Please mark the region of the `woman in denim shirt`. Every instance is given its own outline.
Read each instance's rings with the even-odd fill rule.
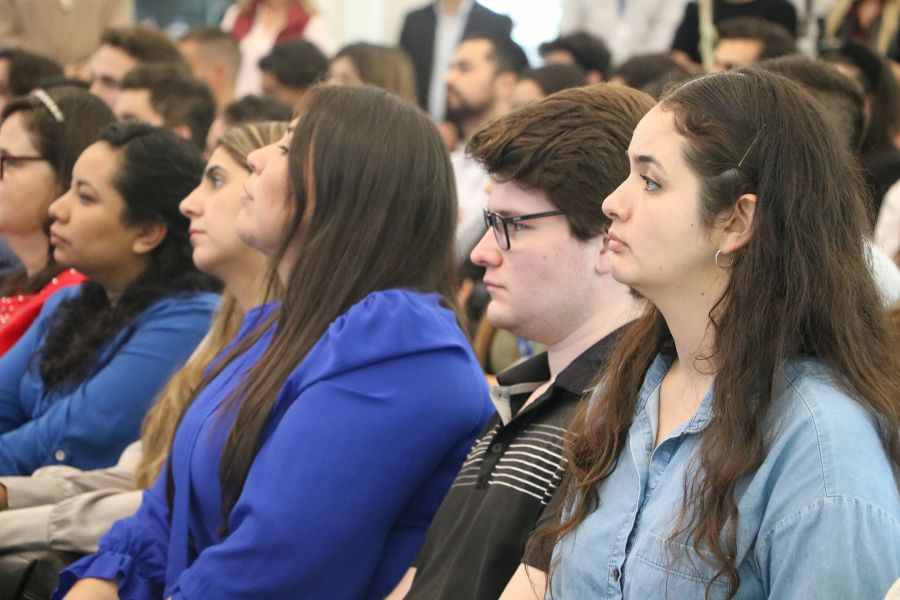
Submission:
[[[855,162],[810,97],[787,79],[751,69],[706,76],[676,89],[640,121],[630,144],[631,175],[603,204],[612,222],[609,235],[613,275],[649,300],[647,312],[626,334],[586,411],[575,421],[568,453],[571,479],[560,525],[549,533],[556,542],[548,592],[553,598],[881,598],[900,573],[900,496],[895,475],[900,459],[900,368],[882,304],[867,267],[863,241],[867,225],[863,189]]]

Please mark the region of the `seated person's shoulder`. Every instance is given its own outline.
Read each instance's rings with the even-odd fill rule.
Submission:
[[[763,480],[784,499],[786,505],[797,507],[826,498],[855,498],[896,512],[900,510],[900,501],[891,463],[879,433],[876,417],[840,379],[831,369],[816,360],[796,360],[789,363],[775,383],[773,403],[764,427],[767,448],[765,460],[755,476],[759,485]]]

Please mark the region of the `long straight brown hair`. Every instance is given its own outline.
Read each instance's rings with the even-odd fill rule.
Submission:
[[[711,421],[703,433],[699,453],[700,476],[684,482],[685,496],[671,537],[687,533],[694,543],[712,556],[717,572],[714,580],[726,579],[733,597],[739,585],[735,546],[739,519],[735,489],[741,479],[752,474],[766,458],[768,439],[762,423],[771,408],[773,383],[789,358],[814,357],[832,369],[842,388],[875,414],[887,455],[896,468],[900,463],[900,366],[882,302],[869,270],[865,247],[866,198],[854,157],[805,91],[781,76],[748,68],[704,77],[679,87],[661,101],[661,108],[674,114],[677,131],[685,137],[684,152],[689,167],[701,180],[701,212],[706,225],[733,207],[740,194],[755,193],[758,198],[751,241],[735,256],[729,283],[709,319],[715,335],[712,363],[717,365]],[[645,373],[657,354],[674,352],[671,334],[660,312],[652,306],[628,329],[600,379],[597,393],[572,423],[567,449],[570,479],[566,495],[567,517],[547,534],[557,541],[578,527],[599,504],[598,485],[611,474],[624,447]],[[735,168],[750,147],[740,169]]]
[[[398,288],[439,294],[447,306],[455,310],[454,238],[457,210],[455,186],[449,156],[434,125],[420,109],[383,90],[368,86],[350,87],[324,85],[312,88],[304,99],[289,151],[293,217],[284,229],[283,240],[272,260],[270,287],[277,283],[277,268],[288,255],[298,256],[285,282],[284,298],[268,319],[238,343],[206,379],[212,380],[227,364],[253,346],[269,330],[273,331],[271,342],[227,402],[240,406],[221,456],[222,534],[228,534],[228,516],[241,493],[248,473],[262,442],[262,434],[282,385],[336,318],[374,291]]]

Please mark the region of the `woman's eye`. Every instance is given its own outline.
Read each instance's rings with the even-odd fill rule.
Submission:
[[[518,231],[525,230],[529,229],[529,226],[521,222],[512,222],[511,224],[513,231]]]
[[[658,183],[646,176],[641,176],[644,182],[644,190],[648,192],[653,192],[657,191],[661,188]]]
[[[287,154],[289,153],[289,148],[285,145],[278,145],[278,148],[281,153],[286,155]]]
[[[93,198],[87,195],[83,194],[79,194],[78,197],[79,201],[83,204],[89,204],[93,202]]]
[[[225,183],[223,179],[219,177],[213,177],[209,179],[214,190],[215,189],[219,189],[224,186],[224,182]]]

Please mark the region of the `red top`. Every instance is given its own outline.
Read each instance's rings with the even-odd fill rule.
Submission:
[[[79,284],[86,280],[87,277],[71,268],[62,272],[36,294],[17,295],[0,298],[0,355],[5,354],[19,339],[27,330],[40,312],[44,303],[53,293],[62,288]]]
[[[311,17],[299,3],[295,3],[289,10],[287,22],[276,38],[276,44],[301,37]],[[247,8],[241,11],[237,16],[231,31],[232,36],[239,41],[248,34],[253,25],[257,9],[262,0],[251,0]]]

